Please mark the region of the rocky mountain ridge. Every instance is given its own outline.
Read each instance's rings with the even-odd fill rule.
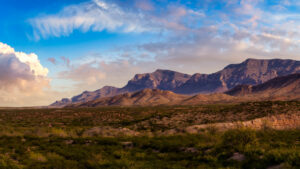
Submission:
[[[145,89],[135,92],[121,94],[116,96],[110,97],[101,98],[85,102],[71,104],[67,107],[87,107],[110,106],[146,106],[169,105],[195,105],[199,104],[220,103],[230,103],[248,101],[271,100],[300,100],[300,73],[299,73],[289,75],[277,77],[266,82],[261,84],[252,86],[250,85],[242,85],[235,87],[235,88],[224,93],[202,94],[198,94],[193,96],[177,94],[173,92],[169,91],[162,90],[156,89]]]
[[[110,86],[106,86],[98,90],[91,92],[86,91],[81,94],[70,99],[63,99],[52,104],[51,106],[59,107],[74,103],[82,103],[95,100],[101,98],[114,96],[125,93],[139,91],[147,88],[152,89],[167,90],[179,94],[191,95],[202,94],[221,93],[240,85],[257,85],[279,76],[283,76],[296,73],[300,73],[300,61],[292,60],[274,59],[268,60],[248,59],[243,62],[238,64],[231,64],[225,67],[224,69],[212,74],[201,74],[197,73],[193,75],[190,75],[169,70],[163,70],[159,69],[152,73],[138,74],[133,77],[124,87],[118,88]]]

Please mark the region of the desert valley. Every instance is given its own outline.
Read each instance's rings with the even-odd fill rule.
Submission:
[[[0,2],[0,169],[253,169],[300,169],[300,3],[296,0],[99,0],[10,0]]]
[[[188,167],[195,168],[299,168],[300,148],[299,140],[300,132],[300,61],[286,60],[264,60],[248,59],[242,63],[227,66],[222,70],[213,74],[201,74],[189,75],[167,70],[157,70],[153,73],[143,74],[137,74],[124,88],[116,88],[107,86],[93,92],[86,91],[81,94],[70,99],[63,99],[45,107],[19,108],[0,108],[1,130],[0,142],[1,146],[0,166],[4,168],[184,168]]]

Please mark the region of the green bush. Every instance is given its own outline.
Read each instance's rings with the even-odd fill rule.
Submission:
[[[245,128],[241,128],[243,129],[238,129],[226,131],[223,136],[222,139],[222,146],[227,148],[232,149],[236,151],[242,151],[244,150],[246,146],[248,146],[257,144],[257,140],[256,133],[254,130]]]
[[[9,156],[5,155],[0,155],[0,168],[3,169],[22,169],[23,167],[24,166],[17,164],[19,163],[15,161],[10,158]]]

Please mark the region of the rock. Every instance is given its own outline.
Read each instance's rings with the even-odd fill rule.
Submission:
[[[237,152],[235,152],[232,157],[229,158],[229,160],[233,160],[241,162],[245,160],[246,159],[245,155],[241,154]]]
[[[201,129],[205,129],[213,126],[217,129],[224,130],[233,129],[241,127],[245,127],[255,129],[257,130],[262,129],[266,127],[280,130],[289,129],[296,129],[300,127],[300,112],[293,114],[282,114],[264,117],[263,118],[259,118],[247,121],[242,121],[223,123],[207,124],[199,125],[195,125],[189,126],[184,129],[184,131],[188,133],[193,134],[200,133]]]
[[[267,169],[283,169],[284,168],[284,164],[279,164],[281,165],[276,165],[268,167]]]
[[[196,148],[192,147],[185,147],[180,149],[182,150],[180,151],[184,151],[186,153],[195,153],[199,152]]]
[[[121,142],[121,144],[123,147],[124,148],[133,148],[134,146],[132,142]]]
[[[66,144],[68,145],[73,144],[74,140],[66,140],[65,143]]]
[[[127,128],[114,128],[107,126],[105,127],[94,127],[85,131],[83,134],[83,136],[89,137],[98,136],[110,137],[117,136],[136,136],[140,134],[139,132],[134,131]]]

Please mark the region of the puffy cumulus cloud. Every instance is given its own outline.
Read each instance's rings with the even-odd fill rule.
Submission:
[[[24,97],[30,97],[34,95],[43,93],[43,88],[48,87],[50,81],[47,75],[49,70],[41,65],[37,55],[32,53],[28,54],[21,52],[17,52],[11,47],[6,44],[0,42],[0,90],[1,96],[0,98],[1,102],[0,106],[6,106],[12,104],[16,106],[23,105],[24,101]]]
[[[36,90],[41,88],[41,86],[46,86],[50,80],[47,78],[48,69],[43,67],[40,63],[36,54],[32,53],[28,54],[21,52],[17,52],[11,47],[5,44],[0,43],[0,89],[11,90],[17,89],[26,92],[31,92],[32,90]]]

